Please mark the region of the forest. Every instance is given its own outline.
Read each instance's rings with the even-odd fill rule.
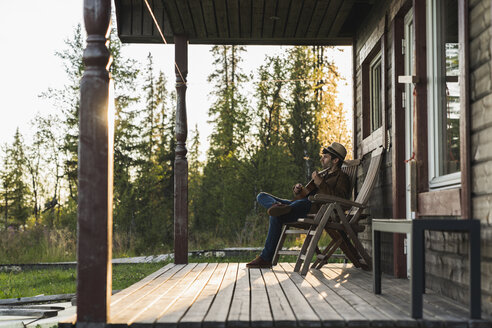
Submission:
[[[209,123],[214,127],[206,150],[200,143],[200,132],[197,127],[190,127],[187,141],[189,172],[189,249],[203,249],[229,246],[261,246],[267,233],[268,222],[265,210],[258,207],[255,199],[258,192],[264,191],[290,199],[292,187],[296,182],[307,182],[313,170],[319,168],[319,156],[321,147],[335,141],[344,144],[351,155],[351,132],[346,120],[343,105],[337,102],[337,84],[341,82],[336,66],[327,58],[325,46],[288,47],[280,54],[265,57],[264,62],[253,74],[245,74],[242,60],[247,54],[247,48],[242,46],[219,45],[211,49],[214,60],[211,64],[208,82],[213,88],[213,104],[208,110]],[[36,114],[31,123],[29,139],[16,130],[12,143],[1,144],[0,183],[0,248],[5,251],[0,256],[0,262],[75,259],[77,220],[77,165],[79,98],[79,84],[84,71],[82,57],[85,42],[79,25],[67,40],[65,48],[56,53],[70,81],[62,89],[49,89],[39,96],[56,108],[57,115]],[[113,216],[114,228],[114,256],[124,256],[173,252],[173,167],[175,152],[175,108],[174,77],[166,76],[156,68],[150,53],[144,63],[122,56],[123,45],[112,30],[109,45],[113,60],[110,70],[114,84],[115,111],[114,132],[114,200]],[[253,82],[254,98],[250,100],[245,93],[245,84]]]

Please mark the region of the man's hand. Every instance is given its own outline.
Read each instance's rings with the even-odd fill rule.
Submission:
[[[319,187],[319,186],[323,180],[321,176],[319,175],[317,171],[313,171],[312,176],[313,182],[314,180],[315,185]]]
[[[296,183],[298,184],[294,185],[293,190],[294,194],[297,195],[302,191],[303,187],[304,186],[300,183]]]

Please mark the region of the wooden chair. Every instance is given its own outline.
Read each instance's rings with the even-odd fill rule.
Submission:
[[[299,255],[299,251],[293,250],[287,250],[283,249],[283,245],[288,234],[289,235],[295,235],[308,234],[310,226],[312,225],[306,222],[298,222],[300,221],[284,224],[280,239],[277,245],[272,262],[272,265],[276,265],[278,261],[280,255]],[[357,170],[361,162],[360,158],[359,159],[351,160],[344,161],[342,167],[342,171],[346,173],[349,177],[351,184],[351,192],[354,186],[356,178]],[[316,214],[312,214],[307,216],[314,220],[317,218]],[[316,253],[321,254],[321,252],[318,248]],[[320,213],[321,209],[317,212]]]
[[[310,226],[304,243],[299,253],[294,271],[299,272],[302,266],[301,274],[305,275],[309,269],[312,258],[315,252],[319,253],[315,266],[318,269],[325,264],[334,251],[339,248],[355,266],[370,270],[372,263],[371,257],[366,251],[356,234],[364,230],[365,226],[359,224],[360,219],[366,216],[361,213],[366,207],[375,183],[378,174],[384,148],[379,148],[372,152],[371,160],[368,171],[360,191],[355,201],[347,200],[342,198],[320,194],[310,197],[311,201],[324,203],[314,219],[308,218],[298,220],[299,223],[307,224]],[[320,253],[317,245],[324,229],[332,238],[330,244]]]

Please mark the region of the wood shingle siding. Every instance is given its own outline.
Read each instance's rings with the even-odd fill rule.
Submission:
[[[490,1],[482,0],[472,0],[470,4],[470,48],[471,102],[471,137],[472,149],[471,153],[472,169],[472,201],[473,217],[482,220],[482,243],[481,247],[482,255],[482,294],[483,310],[492,314],[492,249],[491,245],[492,235],[492,114],[491,59],[492,61],[491,50],[491,6]]]
[[[480,131],[489,129],[492,125],[492,94],[490,93],[476,101],[471,104],[471,110],[472,114],[471,121],[471,130],[472,134],[480,132]]]
[[[491,68],[490,69],[491,62],[486,62],[475,69],[471,70],[470,75],[471,100],[473,102],[482,98],[490,94],[491,84],[491,80],[490,76]]]
[[[472,39],[470,43],[470,63],[474,63],[470,65],[470,69],[474,70],[481,65],[490,61],[490,51],[491,29],[486,29],[481,31],[476,38]]]
[[[471,23],[469,32],[470,42],[472,43],[482,31],[488,30],[490,27],[490,1],[479,0],[477,1],[470,1],[470,14],[469,18]]]
[[[492,247],[490,246],[492,238],[492,177],[492,119],[491,52],[491,10],[490,1],[482,0],[469,0],[469,8],[470,76],[471,140],[471,164],[472,214],[473,218],[480,219],[482,223],[481,229],[482,241],[481,245],[482,259],[482,307],[485,312],[492,313]],[[456,288],[442,279],[445,271],[434,274],[431,280],[432,288],[460,300],[465,300],[467,296],[461,294]],[[461,283],[462,276],[468,274],[459,267],[448,267],[447,270],[451,269],[456,273],[448,279],[452,282]],[[454,240],[450,234],[445,234],[441,237],[435,235],[434,239],[443,238],[443,243],[457,244],[459,249],[467,243],[459,240]],[[441,256],[442,253],[437,253],[436,262],[448,266],[453,265],[447,259],[453,255]],[[460,250],[457,256],[461,258],[467,258]]]

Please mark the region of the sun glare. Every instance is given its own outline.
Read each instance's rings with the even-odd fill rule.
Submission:
[[[107,116],[108,124],[108,149],[113,149],[114,145],[114,136],[115,114],[115,106],[114,87],[114,83],[112,79],[111,78],[109,83],[108,102],[108,112]]]

